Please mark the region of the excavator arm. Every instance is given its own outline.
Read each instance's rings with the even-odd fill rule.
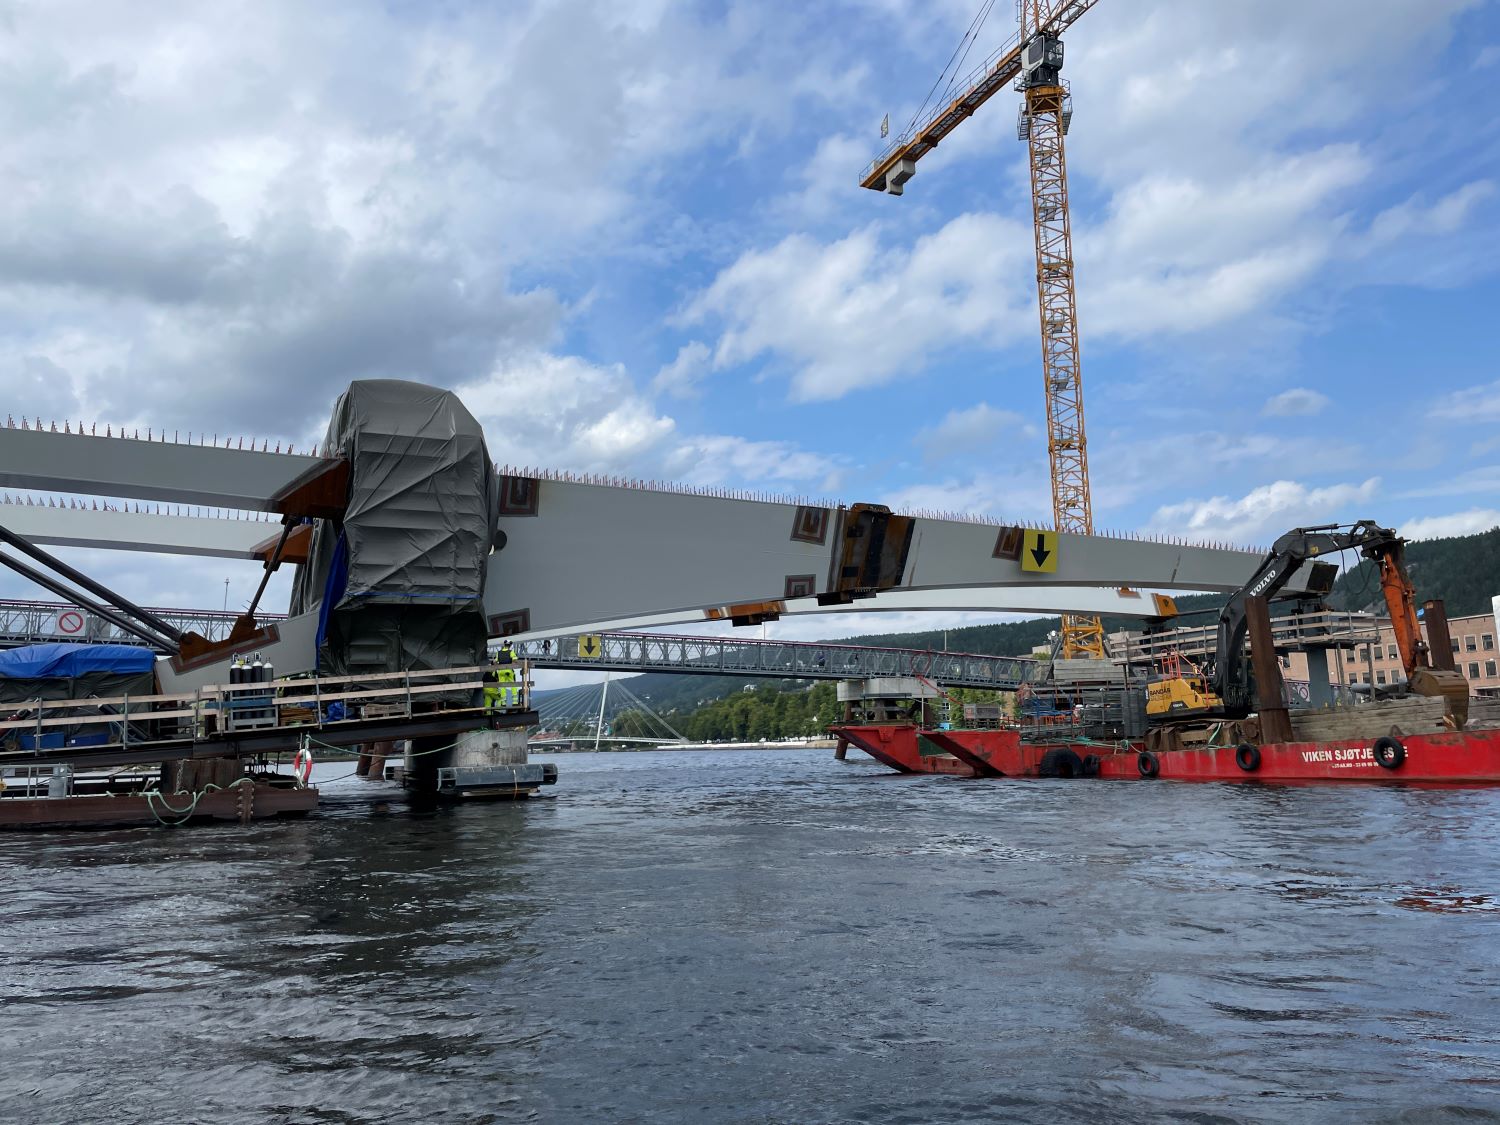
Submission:
[[[1363,553],[1377,563],[1383,593],[1410,690],[1417,694],[1444,698],[1446,712],[1454,729],[1461,730],[1466,725],[1469,707],[1469,682],[1463,675],[1455,670],[1434,667],[1429,647],[1421,632],[1414,590],[1405,568],[1404,541],[1392,535],[1389,540],[1366,547]]]
[[[1433,668],[1427,643],[1422,637],[1413,588],[1404,565],[1404,542],[1395,531],[1366,520],[1350,525],[1331,524],[1295,529],[1280,537],[1245,586],[1231,596],[1220,614],[1215,653],[1208,679],[1212,689],[1222,701],[1224,715],[1237,719],[1249,714],[1253,706],[1249,669],[1244,650],[1247,629],[1246,602],[1251,597],[1274,598],[1307,561],[1348,550],[1358,550],[1378,565],[1382,588],[1410,689],[1417,694],[1442,697],[1456,730],[1463,728],[1468,712],[1468,681],[1459,673]]]

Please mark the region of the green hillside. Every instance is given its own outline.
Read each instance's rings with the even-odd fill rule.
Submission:
[[[1409,543],[1406,549],[1407,566],[1419,601],[1441,598],[1450,617],[1490,612],[1492,597],[1500,593],[1500,527],[1474,535]],[[1375,563],[1365,560],[1341,577],[1335,586],[1333,602],[1338,608],[1385,613]]]

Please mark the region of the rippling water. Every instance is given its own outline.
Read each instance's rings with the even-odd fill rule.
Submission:
[[[868,762],[834,763],[827,750],[562,756],[555,800],[413,811],[395,791],[350,779],[328,783],[319,816],[281,825],[0,836],[4,988],[0,1121],[127,1121],[788,1122],[1500,1121],[1500,792],[899,778]]]

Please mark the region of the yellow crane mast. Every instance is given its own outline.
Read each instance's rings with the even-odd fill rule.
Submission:
[[[949,87],[957,91],[926,115],[920,110],[908,129],[866,168],[860,185],[900,196],[920,159],[1002,87],[1011,82],[1025,95],[1018,121],[1018,137],[1029,143],[1038,293],[1054,523],[1058,530],[1091,533],[1093,526],[1086,443],[1064,141],[1071,118],[1071,97],[1060,75],[1063,58],[1061,33],[1099,0],[1019,0],[1020,33],[966,77]],[[1066,657],[1105,655],[1102,624],[1096,616],[1064,615],[1061,654]],[[977,33],[994,0],[987,0],[965,39]]]

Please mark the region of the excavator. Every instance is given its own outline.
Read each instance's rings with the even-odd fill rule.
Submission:
[[[1468,715],[1469,683],[1458,671],[1436,668],[1418,622],[1414,589],[1405,568],[1404,541],[1393,530],[1366,519],[1352,524],[1331,524],[1295,529],[1281,536],[1248,582],[1230,598],[1219,615],[1214,655],[1202,669],[1183,670],[1181,660],[1169,660],[1162,674],[1152,678],[1147,686],[1148,745],[1155,749],[1177,748],[1195,741],[1194,733],[1206,734],[1214,724],[1230,724],[1226,739],[1231,743],[1254,733],[1244,722],[1254,709],[1254,691],[1244,645],[1248,626],[1245,602],[1252,597],[1273,598],[1302,566],[1330,554],[1355,549],[1376,563],[1410,693],[1442,698],[1451,727],[1462,730]],[[1325,583],[1310,582],[1312,588],[1330,588],[1334,570],[1329,566]]]

